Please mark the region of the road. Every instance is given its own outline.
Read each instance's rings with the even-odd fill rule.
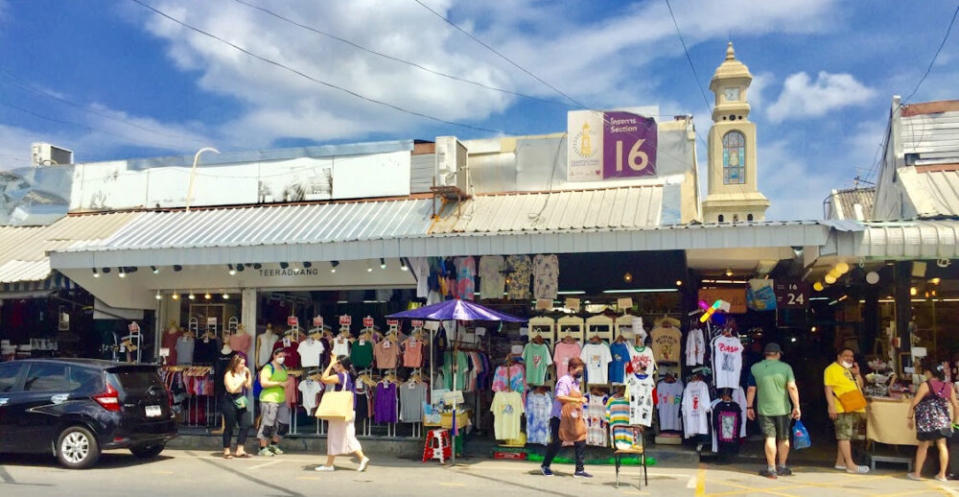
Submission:
[[[795,468],[797,476],[771,481],[757,476],[752,468],[725,466],[690,468],[650,467],[650,486],[636,489],[636,467],[625,467],[621,488],[616,488],[613,468],[608,466],[587,468],[596,476],[591,480],[572,479],[570,466],[555,465],[557,476],[550,478],[538,476],[535,463],[473,458],[453,468],[401,459],[375,458],[369,470],[363,474],[353,471],[355,463],[345,458],[338,460],[338,471],[331,473],[317,473],[312,470],[323,458],[306,454],[291,454],[269,459],[224,460],[212,452],[170,450],[154,461],[144,462],[122,452],[104,454],[98,467],[83,471],[62,470],[50,457],[0,455],[0,497],[63,497],[103,497],[140,495],[164,497],[257,495],[283,497],[329,496],[360,497],[412,497],[437,496],[464,497],[504,497],[508,495],[575,497],[647,495],[654,496],[731,497],[765,496],[770,497],[856,497],[959,496],[959,483],[940,484],[933,481],[915,482],[906,480],[901,472],[882,472],[876,475],[851,475],[822,468]]]

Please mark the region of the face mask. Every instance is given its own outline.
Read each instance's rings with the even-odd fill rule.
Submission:
[[[283,356],[276,358],[276,360],[277,364],[281,364],[282,365],[285,361],[285,357],[281,357]]]
[[[581,371],[579,372],[578,372],[573,375],[575,379],[580,379],[583,375],[582,371]]]
[[[842,365],[841,366],[847,369],[851,368],[853,365],[853,363],[848,361],[843,361],[839,363]]]

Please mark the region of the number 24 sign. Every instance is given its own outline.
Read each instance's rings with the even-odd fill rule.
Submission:
[[[803,281],[777,281],[774,285],[774,289],[778,308],[804,308],[808,306],[809,292],[809,284]]]

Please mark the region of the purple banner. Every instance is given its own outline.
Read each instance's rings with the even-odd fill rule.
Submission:
[[[605,112],[604,117],[603,162],[603,178],[620,178],[642,176],[652,176],[656,174],[657,128],[655,120],[626,112]]]

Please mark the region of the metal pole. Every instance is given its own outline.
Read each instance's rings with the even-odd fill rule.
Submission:
[[[204,147],[196,152],[190,174],[189,181],[188,192],[185,204],[185,209],[188,213],[190,210],[190,205],[192,198],[194,185],[195,173],[199,158],[203,152],[210,151],[219,154],[220,152],[216,149],[212,147]]]

